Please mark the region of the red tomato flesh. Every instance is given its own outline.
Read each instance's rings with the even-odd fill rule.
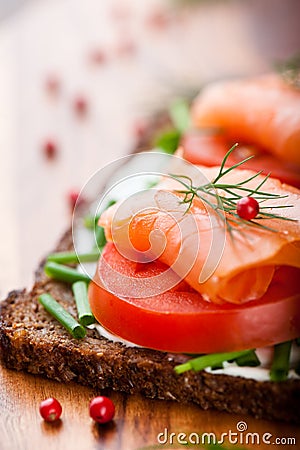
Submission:
[[[291,267],[283,267],[278,270],[268,291],[261,299],[240,305],[227,304],[217,305],[206,301],[184,281],[168,292],[153,297],[137,298],[119,298],[100,286],[99,269],[89,287],[89,297],[91,308],[98,322],[112,333],[138,345],[163,351],[193,353],[209,353],[234,351],[272,345],[300,336],[300,315],[299,270]],[[112,267],[128,277],[130,284],[138,278],[140,283],[144,277],[159,274],[167,268],[164,264],[157,262],[139,264],[129,261],[120,255],[112,243],[107,243],[102,256]]]
[[[265,175],[271,173],[273,178],[277,178],[283,182],[294,186],[300,188],[300,167],[281,160],[276,156],[266,152],[253,146],[241,144],[233,151],[228,160],[228,164],[232,165],[237,163],[250,156],[255,155],[252,159],[243,164],[240,168],[258,171],[262,170]],[[225,136],[213,134],[190,133],[184,136],[181,144],[183,149],[183,158],[194,164],[209,166],[220,166],[225,155],[233,144],[226,140]]]

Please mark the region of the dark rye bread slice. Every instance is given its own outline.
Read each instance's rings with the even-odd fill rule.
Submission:
[[[254,380],[202,372],[198,373],[188,372],[179,376],[173,371],[174,366],[187,360],[185,355],[166,353],[141,348],[127,347],[119,343],[115,343],[99,336],[96,330],[88,330],[87,336],[81,340],[73,339],[63,327],[44,310],[37,300],[38,295],[45,292],[51,293],[70,313],[76,317],[74,301],[70,287],[66,284],[49,279],[44,275],[41,264],[36,274],[36,281],[31,291],[14,291],[9,294],[7,299],[1,303],[0,338],[2,363],[8,368],[22,370],[63,382],[73,381],[99,389],[108,388],[127,393],[140,393],[146,397],[197,403],[202,409],[214,408],[221,411],[243,414],[249,414],[259,418],[299,423],[300,380],[289,380],[281,383],[269,382],[258,382]],[[71,233],[67,232],[58,245],[57,251],[72,249]]]

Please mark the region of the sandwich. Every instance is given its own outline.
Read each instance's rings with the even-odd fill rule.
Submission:
[[[300,270],[299,178],[300,154],[300,93],[273,75],[253,80],[219,83],[202,91],[191,106],[192,129],[179,128],[176,156],[156,152],[134,155],[126,165],[129,172],[120,176],[128,180],[128,173],[135,191],[128,193],[122,184],[114,182],[101,193],[101,208],[93,212],[91,235],[97,238],[98,248],[89,253],[96,265],[89,274],[87,251],[80,251],[80,226],[83,214],[79,205],[75,211],[74,229],[66,232],[55,250],[39,265],[32,291],[12,291],[1,305],[0,337],[2,362],[7,367],[48,377],[63,382],[74,381],[100,389],[109,388],[128,393],[138,393],[151,398],[197,403],[203,409],[210,408],[267,419],[299,423],[300,378],[299,374],[300,300],[299,278]],[[96,322],[86,327],[67,329],[56,320],[46,300],[53,299],[74,318],[80,317],[73,281],[88,283],[87,297]],[[136,175],[146,168],[154,185],[137,189]],[[152,160],[163,162],[157,171],[151,169]],[[269,171],[275,172],[276,178],[270,177]],[[242,142],[236,149],[233,141]],[[151,128],[150,139],[156,133]]]

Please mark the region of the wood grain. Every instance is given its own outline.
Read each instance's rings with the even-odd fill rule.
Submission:
[[[88,412],[88,405],[91,398],[100,393],[74,383],[63,384],[26,374],[16,372],[1,368],[0,373],[1,378],[0,395],[1,412],[0,417],[0,450],[50,450],[54,449],[79,450],[103,449],[108,450],[136,450],[151,446],[158,448],[168,448],[168,445],[159,445],[157,438],[158,434],[168,429],[168,443],[170,443],[170,433],[193,433],[214,432],[219,439],[221,433],[231,430],[236,433],[236,424],[242,420],[248,424],[248,432],[263,434],[268,432],[272,434],[274,438],[283,436],[294,437],[300,443],[300,433],[296,426],[286,424],[257,420],[252,418],[213,411],[204,411],[193,405],[184,405],[173,402],[146,399],[139,396],[127,396],[120,393],[108,392],[103,393],[111,396],[116,406],[116,416],[112,423],[102,426],[95,423],[90,419]],[[41,400],[50,396],[55,396],[61,403],[63,407],[62,419],[56,423],[50,424],[43,421],[39,414],[38,407]],[[268,449],[269,445],[261,443],[259,448]],[[255,445],[246,448],[258,448]],[[178,448],[173,444],[170,448]]]

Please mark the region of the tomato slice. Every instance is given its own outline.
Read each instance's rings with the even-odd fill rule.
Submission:
[[[241,168],[258,171],[262,170],[265,175],[272,173],[272,177],[277,178],[283,182],[294,186],[300,188],[300,167],[281,160],[276,156],[250,145],[239,145],[235,151],[231,153],[228,163],[234,165],[249,156],[255,155],[252,159],[243,164]],[[181,144],[183,149],[183,157],[190,162],[194,164],[209,166],[219,166],[224,158],[232,143],[227,141],[224,135],[197,133],[191,133],[184,136]]]
[[[261,299],[237,306],[232,304],[218,305],[204,301],[199,293],[190,288],[184,281],[168,292],[153,297],[137,298],[119,298],[100,286],[99,269],[89,287],[89,298],[92,311],[99,323],[115,335],[139,345],[163,351],[193,353],[209,353],[233,351],[272,345],[300,336],[300,297],[298,281],[300,270],[290,267],[280,267],[267,293]],[[151,274],[156,275],[167,269],[161,262],[152,262],[144,265],[129,261],[119,254],[113,244],[109,243],[105,248],[102,255],[113,267],[128,276],[129,282],[134,282],[138,277],[140,282]]]

